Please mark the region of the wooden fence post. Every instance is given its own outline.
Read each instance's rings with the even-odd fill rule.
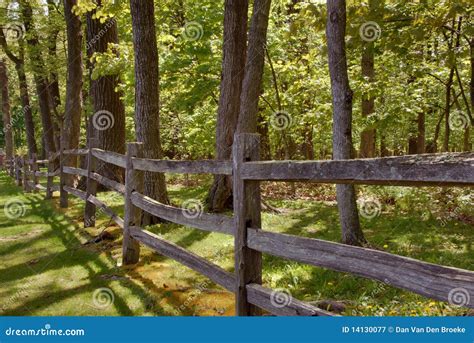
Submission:
[[[139,226],[141,221],[141,210],[133,205],[131,201],[131,194],[135,191],[141,192],[143,187],[143,173],[133,169],[132,158],[135,157],[143,157],[143,143],[127,143],[126,165],[126,169],[125,173],[126,177],[125,184],[125,211],[124,220],[123,243],[122,251],[123,255],[122,262],[123,265],[135,264],[139,261],[140,249],[139,242],[130,236],[129,228],[133,226]]]
[[[46,190],[46,194],[45,199],[51,199],[52,197],[53,192],[52,190],[54,178],[54,177],[50,175],[54,172],[55,160],[53,160],[54,153],[49,153],[48,156],[48,166],[47,170],[48,172]]]
[[[31,160],[28,161],[31,162],[31,172],[33,184],[33,192],[36,192],[36,185],[39,184],[39,179],[36,174],[37,170],[38,172],[39,170],[37,162],[37,155],[34,153],[32,153],[31,156]]]
[[[261,315],[261,310],[248,302],[246,286],[251,283],[258,284],[262,284],[262,253],[251,249],[247,246],[247,228],[251,227],[257,229],[261,229],[261,212],[260,183],[257,181],[245,181],[240,178],[241,167],[244,162],[260,160],[260,138],[258,134],[248,134],[244,133],[235,135],[233,147],[233,196],[235,228],[235,259],[236,289],[236,315],[241,316],[254,316]]]
[[[87,158],[87,184],[86,188],[87,198],[91,195],[95,196],[97,192],[97,182],[91,178],[91,174],[95,172],[96,164],[96,160],[93,155],[92,152],[93,149],[98,147],[98,138],[89,138],[89,144]],[[96,215],[96,207],[92,202],[86,201],[84,212],[84,228],[95,227]]]
[[[28,157],[27,155],[23,155],[21,163],[22,163],[23,177],[22,184],[23,182],[23,188],[26,193],[30,193],[31,191],[29,183],[29,179],[28,175],[29,171]]]
[[[63,171],[65,160],[64,154],[64,150],[62,145],[61,143],[60,152],[60,207],[63,208],[67,208],[68,206],[68,194],[65,190],[64,187],[66,186],[66,182],[67,176]]]

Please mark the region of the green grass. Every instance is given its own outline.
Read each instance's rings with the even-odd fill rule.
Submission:
[[[16,199],[25,204],[26,212],[24,216],[13,220],[0,211],[0,314],[5,315],[233,315],[233,295],[210,283],[206,278],[175,262],[143,248],[139,265],[125,268],[120,266],[121,250],[121,233],[104,215],[99,215],[96,229],[83,229],[82,220],[83,202],[70,196],[70,208],[65,211],[58,208],[56,199],[45,201],[42,194],[23,194],[4,173],[0,175],[0,210],[9,200]],[[465,210],[456,200],[462,195],[469,198],[472,194],[468,192],[439,194],[437,189],[415,190],[411,189],[368,187],[360,190],[363,194],[377,197],[382,203],[382,214],[372,219],[362,219],[364,233],[373,248],[419,259],[424,261],[470,269],[474,263],[472,248],[474,229],[468,222],[455,217],[441,221],[435,217],[445,217],[454,202],[464,216]],[[346,315],[460,315],[466,311],[370,280],[265,255],[264,260],[264,284],[270,287],[287,289],[298,299],[312,301],[332,299],[346,302]],[[326,186],[311,186],[305,191],[315,195],[307,198],[298,195],[292,200],[269,194],[265,197],[270,204],[282,210],[281,214],[263,213],[263,228],[267,230],[333,241],[340,240],[336,202],[318,200],[333,198],[333,188]],[[233,240],[228,236],[185,228],[174,224],[160,224],[149,229],[228,270],[233,271]],[[174,179],[170,183],[170,194],[173,204],[178,206],[188,199],[204,199],[210,178],[200,178],[188,187]],[[114,302],[109,306],[102,309],[94,298],[94,292],[102,288],[108,288],[113,292]],[[119,214],[123,214],[122,199],[110,192],[101,194],[100,198],[113,207]],[[84,245],[87,240],[96,235],[106,226],[114,240]],[[385,204],[385,199],[394,198],[396,203]]]

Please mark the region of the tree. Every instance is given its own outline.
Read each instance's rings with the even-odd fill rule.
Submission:
[[[18,41],[18,54],[16,55],[13,53],[7,43],[3,30],[0,30],[0,43],[5,53],[14,64],[17,72],[21,103],[22,107],[22,111],[24,118],[28,151],[30,157],[37,152],[37,146],[35,138],[35,129],[29,95],[27,79],[25,70],[24,41],[21,37]]]
[[[61,145],[65,149],[76,149],[79,147],[80,129],[82,110],[82,83],[83,72],[82,49],[82,39],[83,37],[80,18],[73,12],[73,7],[77,5],[77,0],[64,0],[64,10],[67,29],[67,58],[68,66],[67,71],[66,100]],[[66,161],[66,165],[76,167],[78,158],[70,156]],[[70,178],[69,183],[74,179]]]
[[[254,0],[253,10],[248,39],[248,49],[245,67],[245,73],[242,88],[242,92],[240,100],[240,111],[237,131],[243,133],[257,133],[257,127],[258,102],[261,92],[264,67],[268,23],[271,4],[271,0]]]
[[[89,129],[89,135],[93,135],[98,138],[99,148],[123,154],[125,153],[125,108],[122,99],[122,92],[118,90],[120,81],[120,78],[117,71],[105,72],[97,69],[96,59],[98,55],[110,53],[112,57],[118,55],[115,46],[118,42],[117,22],[115,18],[100,18],[100,12],[103,1],[97,0],[95,10],[87,12],[87,54],[89,58],[90,92],[90,96],[94,113],[90,118]],[[123,169],[113,165],[98,161],[96,168],[103,175],[110,179],[120,182],[124,181],[124,176]]]
[[[328,50],[328,58],[331,83],[333,111],[333,159],[337,160],[342,159],[350,159],[352,150],[352,110],[353,92],[350,88],[347,69],[347,62],[345,44],[346,14],[346,4],[345,0],[327,0],[327,20],[326,31]],[[366,242],[360,226],[356,202],[356,197],[354,185],[337,185],[336,188],[338,206],[342,232],[342,242],[346,244],[357,245],[361,245]]]
[[[225,0],[223,48],[223,54],[219,102],[216,131],[216,137],[215,158],[218,160],[227,160],[231,158],[233,138],[237,125],[239,115],[240,101],[245,65],[247,32],[248,6],[248,0]],[[231,178],[223,175],[215,175],[213,184],[208,195],[208,202],[210,211],[221,212],[232,203]]]
[[[145,158],[159,159],[162,158],[162,151],[160,135],[160,118],[159,65],[154,12],[154,4],[153,0],[131,0],[130,4],[132,20],[134,54],[135,60],[135,122],[136,136],[138,141],[144,143],[144,149],[143,153]],[[164,175],[160,173],[152,173],[146,172],[144,178],[144,194],[157,200],[165,205],[169,203],[168,195]],[[145,222],[150,222],[149,218],[145,218]]]
[[[2,105],[3,121],[3,125],[5,137],[5,152],[7,160],[11,160],[14,155],[14,146],[13,131],[11,117],[10,109],[9,86],[7,70],[6,62],[3,58],[0,62],[0,73],[1,95]]]
[[[362,75],[369,83],[373,83],[375,79],[374,50],[375,50],[374,41],[368,41],[363,44],[362,49],[361,65]],[[376,135],[376,130],[373,128],[368,128],[361,131],[360,156],[362,158],[370,158],[375,157]],[[375,96],[368,94],[370,95],[363,95],[362,102],[362,116],[367,117],[374,113],[375,109]],[[380,2],[379,0],[369,0],[369,19],[376,18],[378,9],[377,6]]]
[[[45,74],[45,66],[41,51],[40,49],[38,36],[33,24],[33,13],[32,8],[29,2],[25,0],[20,0],[21,11],[27,36],[26,40],[28,46],[28,50],[35,82],[43,129],[44,148],[49,154],[58,151],[55,143],[55,132],[51,115],[51,108],[49,92],[49,82]]]

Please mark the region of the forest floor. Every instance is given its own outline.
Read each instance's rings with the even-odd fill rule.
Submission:
[[[67,210],[59,209],[57,197],[49,201],[44,200],[43,194],[24,194],[3,171],[0,175],[0,209],[13,199],[24,203],[25,215],[13,220],[0,210],[0,315],[185,315],[214,316],[234,314],[234,296],[195,272],[144,247],[138,265],[130,267],[121,267],[121,231],[104,216],[99,215],[96,228],[84,229],[82,222],[83,202],[70,196],[70,206]],[[472,204],[473,197],[472,190],[425,188],[364,187],[358,189],[362,196],[377,200],[381,205],[381,211],[373,218],[361,217],[363,229],[371,247],[429,262],[473,270],[474,262],[473,246],[474,238]],[[465,315],[467,310],[429,299],[370,280],[265,255],[264,260],[264,284],[273,288],[285,288],[296,298],[307,301],[336,300],[346,305],[343,315]],[[278,209],[281,213],[263,212],[263,229],[334,241],[339,241],[338,217],[333,186],[314,185],[306,186],[268,183],[262,186],[265,202]],[[160,224],[149,229],[232,272],[233,266],[233,238],[221,234],[198,231],[173,224]],[[207,178],[199,178],[186,182],[181,179],[169,179],[169,191],[172,203],[178,206],[188,199],[204,199],[211,180]],[[99,195],[121,215],[123,210],[121,197],[110,192]],[[107,240],[96,243],[89,243],[105,228],[110,235]]]

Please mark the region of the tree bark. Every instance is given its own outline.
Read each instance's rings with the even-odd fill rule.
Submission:
[[[117,91],[120,81],[119,75],[111,75],[101,76],[96,79],[91,78],[94,67],[93,57],[94,53],[103,53],[107,51],[109,44],[118,44],[118,36],[117,23],[115,18],[109,19],[102,23],[97,19],[93,18],[95,11],[92,11],[87,14],[87,51],[88,59],[93,61],[88,65],[90,78],[90,96],[94,113],[90,118],[89,129],[89,137],[96,137],[99,141],[99,148],[105,150],[116,152],[121,154],[125,154],[125,108],[122,99],[122,92]],[[110,179],[120,182],[124,182],[124,172],[122,168],[101,161],[97,161],[96,170],[102,175]],[[102,3],[100,0],[96,2],[99,8]]]
[[[225,0],[225,7],[224,20],[223,55],[222,68],[216,132],[216,160],[228,160],[231,156],[234,133],[235,133],[239,115],[240,105],[240,99],[245,66],[246,51],[248,8],[248,0]],[[220,212],[232,204],[232,182],[230,177],[221,175],[215,175],[213,184],[208,195],[208,203],[210,211]]]
[[[57,62],[57,38],[59,34],[59,28],[53,24],[53,17],[52,13],[56,10],[55,0],[47,0],[48,8],[48,17],[50,26],[52,29],[50,34],[48,38],[48,49],[49,57],[53,62]],[[59,80],[57,72],[53,69],[49,72],[49,85],[48,89],[49,91],[50,102],[52,113],[59,120],[59,112],[58,108],[61,104],[59,84]],[[61,138],[60,135],[60,128],[58,124],[57,120],[53,120],[53,125],[55,132],[55,143],[57,147],[59,147]]]
[[[8,45],[2,29],[0,32],[0,43],[5,53],[15,65],[19,82],[19,90],[22,107],[22,111],[24,118],[28,151],[28,155],[31,159],[32,154],[37,154],[37,146],[35,138],[35,130],[32,111],[31,107],[27,80],[25,70],[24,41],[23,39],[19,39],[18,44],[18,56],[14,55]]]
[[[374,59],[374,42],[367,42],[363,48],[361,63],[363,77],[367,78],[369,83],[373,83],[375,78]],[[370,158],[375,157],[376,133],[375,129],[370,128],[364,129],[361,133],[360,154],[360,158]],[[375,97],[371,96],[367,97],[363,94],[362,103],[362,116],[367,117],[375,111]]]
[[[138,142],[144,143],[144,149],[143,154],[145,158],[159,159],[163,157],[160,136],[159,65],[159,60],[157,47],[154,10],[154,4],[153,0],[131,0],[130,4],[132,20],[133,38],[133,43],[135,54],[135,120],[136,134]],[[144,178],[144,194],[165,204],[169,203],[164,174],[146,172]],[[144,217],[145,224],[151,223],[150,218]]]
[[[39,105],[43,130],[44,147],[47,153],[53,153],[57,151],[57,148],[55,142],[53,121],[51,115],[51,107],[49,95],[49,83],[45,76],[45,65],[41,54],[38,36],[33,25],[33,14],[31,6],[29,2],[25,0],[21,0],[20,5],[27,36],[26,40],[28,46],[28,50],[35,82]]]
[[[9,87],[7,68],[6,63],[3,58],[0,62],[0,75],[1,95],[3,119],[3,126],[5,141],[5,154],[7,160],[11,160],[14,155],[14,145],[13,130],[10,110]]]
[[[82,83],[83,71],[82,48],[82,41],[83,37],[80,18],[72,12],[73,7],[77,5],[77,0],[64,0],[64,12],[67,29],[67,60],[68,66],[67,70],[66,99],[65,110],[61,140],[61,146],[65,149],[75,149],[79,148],[80,129],[82,110]],[[67,160],[64,165],[67,166],[77,167],[78,160],[76,156],[68,156]],[[69,186],[73,184],[74,177],[68,177],[66,181]]]
[[[333,159],[337,160],[342,159],[350,159],[352,148],[352,104],[353,92],[350,88],[347,70],[347,62],[345,50],[346,8],[345,0],[327,0],[327,23],[326,30],[328,49],[329,67],[331,82],[333,110]],[[346,244],[357,245],[361,245],[366,242],[360,226],[357,207],[355,190],[353,185],[336,185],[340,221],[342,230],[342,242]]]
[[[248,50],[246,58],[245,71],[242,87],[242,92],[240,100],[240,112],[238,122],[237,132],[242,133],[257,133],[258,102],[261,92],[264,67],[267,32],[271,0],[255,0],[254,2],[251,22],[248,39]]]

